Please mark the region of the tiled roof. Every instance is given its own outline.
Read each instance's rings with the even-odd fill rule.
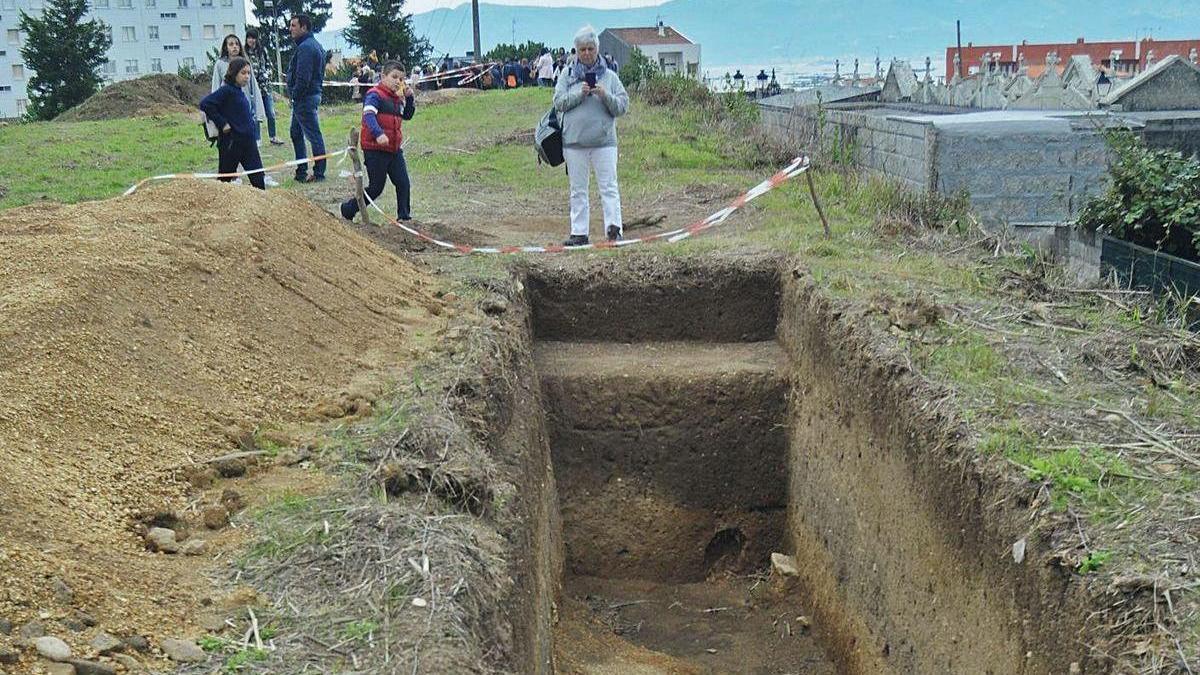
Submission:
[[[630,46],[643,45],[666,44],[693,44],[691,40],[670,26],[664,26],[664,36],[660,36],[656,27],[611,28],[605,30]]]

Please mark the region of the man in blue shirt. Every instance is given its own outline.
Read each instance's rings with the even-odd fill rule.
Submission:
[[[320,103],[325,63],[325,52],[312,34],[310,18],[302,13],[290,17],[289,30],[296,46],[288,66],[287,88],[292,107],[290,132],[296,159],[307,158],[305,138],[311,143],[314,156],[320,156],[326,152],[318,117],[318,108]],[[307,163],[299,164],[296,168],[295,179],[300,182],[324,181],[326,169],[326,160],[322,159],[314,162],[313,175],[309,178]]]

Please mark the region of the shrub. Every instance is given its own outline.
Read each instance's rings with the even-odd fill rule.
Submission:
[[[1127,129],[1108,132],[1106,140],[1112,152],[1110,171],[1112,183],[1106,193],[1089,201],[1079,216],[1079,224],[1091,230],[1101,230],[1129,242],[1200,262],[1200,160],[1185,157],[1179,152],[1147,148],[1142,140]]]

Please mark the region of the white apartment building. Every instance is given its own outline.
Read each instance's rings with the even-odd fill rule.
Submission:
[[[244,0],[90,0],[89,17],[103,21],[111,30],[112,44],[101,72],[106,81],[112,82],[160,72],[174,73],[182,66],[204,69],[208,66],[207,51],[218,46],[225,34],[234,33],[244,37],[246,21]],[[0,0],[0,119],[18,117],[25,114],[28,103],[27,85],[32,73],[24,64],[20,51],[26,37],[19,29],[20,10],[32,15],[40,14],[44,5],[43,0]]]

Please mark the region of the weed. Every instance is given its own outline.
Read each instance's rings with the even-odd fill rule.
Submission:
[[[934,349],[928,356],[930,367],[946,376],[952,381],[969,386],[986,386],[998,379],[1006,370],[1007,362],[979,333],[967,331],[953,337],[945,344]]]
[[[1058,510],[1064,510],[1073,499],[1090,508],[1102,508],[1110,502],[1111,495],[1108,485],[1112,479],[1129,477],[1131,472],[1123,460],[1095,445],[1084,448],[1073,448],[1042,455],[1036,454],[1028,449],[1019,450],[1011,457],[1015,462],[1023,466],[1026,476],[1031,480],[1048,483],[1051,488],[1051,505]]]
[[[200,638],[197,642],[201,649],[207,652],[215,652],[223,650],[227,643],[226,639],[215,636],[207,635]]]
[[[352,640],[365,641],[379,629],[379,623],[369,620],[359,620],[348,623],[345,627],[343,633],[347,640]]]
[[[1077,568],[1077,572],[1082,575],[1096,572],[1111,559],[1112,555],[1111,551],[1101,550],[1096,550],[1090,552],[1079,564]]]
[[[248,647],[239,650],[230,655],[226,660],[222,671],[226,673],[236,673],[241,671],[255,662],[264,661],[269,657],[269,653],[264,649],[260,649],[253,647]]]

